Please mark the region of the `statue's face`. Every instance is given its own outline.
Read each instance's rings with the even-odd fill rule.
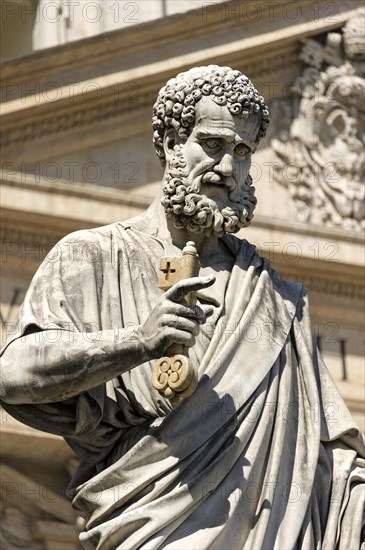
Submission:
[[[200,175],[204,174],[201,181],[200,192],[216,202],[220,208],[230,203],[229,192],[245,183],[251,164],[251,156],[256,148],[255,142],[260,126],[260,119],[258,115],[253,115],[247,119],[232,115],[226,106],[219,106],[209,97],[201,101],[196,106],[196,122],[193,130],[186,142],[182,145],[181,150],[186,166],[187,177],[191,182]]]
[[[252,218],[256,202],[249,172],[251,164],[251,156],[256,146],[256,138],[260,128],[260,116],[255,114],[246,119],[231,114],[227,106],[219,106],[209,98],[205,98],[196,105],[196,123],[187,141],[181,142],[170,131],[165,137],[164,147],[167,162],[163,188],[163,196],[162,201],[167,217],[172,220],[177,228],[187,228],[192,232],[204,232],[208,235],[213,232],[220,237],[225,232],[234,233],[249,223]]]

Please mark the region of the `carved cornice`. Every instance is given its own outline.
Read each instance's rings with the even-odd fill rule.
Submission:
[[[14,231],[5,229],[0,231],[1,263],[1,275],[4,277],[13,278],[17,281],[21,280],[29,283],[34,274],[41,263],[53,247],[64,235],[62,234],[55,235],[54,233],[48,235],[16,230]]]
[[[55,239],[54,235],[47,235],[36,233],[30,233],[29,231],[19,230],[0,229],[0,242],[3,244],[8,243],[15,244],[19,244],[33,246],[36,244],[41,248],[49,246],[57,243],[57,238]]]
[[[193,65],[211,63],[232,64],[254,79],[257,86],[265,88],[265,84],[293,70],[297,64],[297,55],[300,38],[339,25],[348,18],[356,2],[348,2],[332,21],[328,18],[316,19],[321,10],[325,9],[326,3],[308,1],[302,2],[300,22],[289,23],[276,15],[270,25],[271,9],[266,1],[258,2],[261,16],[254,22],[236,15],[242,13],[242,5],[238,2],[228,2],[224,4],[224,19],[220,12],[209,14],[209,25],[203,21],[201,10],[197,10],[120,31],[47,50],[47,56],[42,51],[32,55],[32,71],[30,75],[28,57],[3,63],[3,80],[10,82],[20,89],[24,84],[26,90],[32,90],[31,85],[26,86],[27,81],[41,85],[52,83],[65,93],[60,99],[50,100],[42,92],[8,101],[3,105],[1,146],[5,149],[3,160],[14,159],[18,146],[44,140],[65,136],[70,137],[80,129],[86,129],[96,124],[101,128],[116,117],[129,117],[139,111],[150,110],[160,85],[177,72]],[[87,102],[82,91],[90,81],[101,91],[96,101]],[[123,96],[116,99],[115,88],[121,86],[124,91],[130,83],[137,88],[132,102]],[[120,43],[124,39],[123,50],[129,44],[127,62],[120,56]],[[76,89],[68,92],[63,86],[64,82],[76,82]],[[124,134],[125,139],[135,130],[131,123]],[[282,10],[285,2],[275,2],[275,9]],[[100,136],[95,135],[95,144],[100,143]],[[71,137],[70,150],[75,149]],[[14,146],[14,153],[6,153]],[[166,46],[173,40],[174,47]]]
[[[143,209],[149,206],[151,197],[147,195],[143,196],[125,189],[123,191],[110,188],[105,188],[95,184],[64,181],[50,182],[41,177],[37,177],[32,174],[19,172],[17,173],[7,174],[5,170],[0,170],[0,182],[13,188],[26,189],[36,191],[41,191],[53,194],[71,196],[78,198],[85,198],[113,204],[117,204],[121,206],[132,206]]]
[[[77,100],[68,103],[60,102],[52,103],[52,110],[47,108],[46,112],[37,105],[27,112],[27,116],[16,119],[10,115],[5,115],[2,122],[2,130],[0,134],[0,145],[3,149],[56,136],[71,134],[79,129],[83,129],[95,124],[103,124],[120,117],[131,119],[139,111],[146,111],[146,117],[150,116],[151,107],[155,101],[158,88],[154,85],[152,89],[142,89],[143,81],[138,86],[131,80],[130,85],[136,86],[137,94],[128,97],[128,84],[123,85],[119,94],[114,91],[118,89],[118,83],[102,91],[100,99],[96,102],[87,102],[83,101],[79,104]],[[254,62],[242,63],[242,52],[239,52],[239,60],[234,64],[241,69],[252,78],[256,80],[255,84],[260,88],[284,67],[288,69],[297,65],[297,49],[290,51],[276,52]]]
[[[270,52],[263,58],[256,60],[253,62],[240,62],[240,67],[250,78],[254,79],[258,82],[263,79],[270,81],[271,77],[276,74],[285,67],[287,69],[298,65],[297,48],[295,48],[291,51],[285,48],[285,51],[279,52],[272,54]]]
[[[112,98],[104,102],[85,107],[85,102],[82,108],[76,109],[73,105],[72,110],[68,107],[48,113],[45,117],[33,118],[28,121],[18,123],[14,122],[7,128],[3,125],[3,130],[0,135],[0,147],[5,148],[11,146],[15,146],[39,139],[45,139],[56,134],[69,134],[76,130],[85,128],[96,123],[102,123],[125,115],[130,116],[140,110],[146,109],[146,105],[152,105],[155,97],[151,94],[148,96],[137,96],[133,102],[116,101]]]
[[[292,235],[298,235],[309,236],[315,238],[323,238],[329,241],[346,242],[364,246],[364,237],[361,233],[349,232],[337,227],[321,226],[314,224],[304,224],[294,220],[287,220],[258,215],[255,214],[254,220],[252,223],[252,228],[256,227],[271,231],[284,231]]]
[[[100,68],[110,62],[125,66],[125,56],[119,53],[128,51],[128,57],[147,56],[152,63],[154,50],[162,52],[164,59],[167,52],[174,54],[179,51],[185,55],[198,49],[189,45],[200,41],[200,49],[204,48],[208,50],[218,44],[231,41],[238,36],[255,37],[261,33],[260,29],[273,31],[285,27],[286,31],[297,24],[312,23],[312,34],[323,32],[342,25],[347,18],[347,13],[360,5],[359,0],[347,0],[346,5],[337,2],[334,11],[326,0],[303,0],[293,17],[288,11],[288,0],[278,0],[274,2],[259,0],[255,1],[256,9],[251,5],[247,7],[239,0],[232,0],[212,6],[210,2],[201,2],[197,4],[198,8],[185,12],[91,37],[75,42],[39,51],[22,58],[6,61],[0,64],[3,80],[18,83],[27,81],[34,82],[46,77],[51,79],[62,77],[70,72],[85,74],[93,78],[100,73]],[[307,29],[301,26],[296,33],[306,33]],[[282,39],[286,39],[288,33],[283,33]],[[27,62],[30,56],[33,63]]]
[[[2,192],[2,210],[1,225],[3,233],[3,237],[15,242],[22,240],[18,238],[20,234],[19,227],[25,238],[25,242],[32,241],[42,245],[41,237],[45,235],[45,243],[56,242],[65,235],[77,230],[103,226],[116,221],[121,221],[134,217],[149,206],[154,196],[154,190],[149,185],[133,186],[129,189],[118,190],[104,187],[94,184],[61,181],[51,182],[31,174],[22,173],[12,174],[3,173],[0,177]],[[8,253],[9,258],[14,258],[14,254]]]
[[[300,273],[296,278],[291,274],[282,273],[283,278],[292,281],[298,281],[302,282],[309,292],[343,299],[349,299],[358,302],[365,301],[365,289],[364,285],[346,282],[339,280],[329,280],[326,278],[320,278],[316,276],[312,277],[305,276],[303,277]]]

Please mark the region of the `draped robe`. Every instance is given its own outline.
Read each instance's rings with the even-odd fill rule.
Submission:
[[[151,386],[153,361],[137,366],[103,385],[62,402],[31,405],[4,405],[8,412],[28,425],[63,436],[81,458],[81,465],[69,488],[75,510],[87,520],[81,540],[86,549],[230,549],[359,548],[363,522],[364,478],[364,448],[361,436],[313,344],[306,293],[301,284],[284,282],[252,245],[228,234],[221,240],[235,259],[231,273],[220,273],[219,301],[210,295],[210,289],[198,292],[198,302],[214,304],[213,320],[204,325],[189,356],[198,367],[199,382],[195,393],[174,407]],[[144,231],[143,223],[131,221],[69,235],[59,243],[39,269],[29,289],[9,343],[32,325],[43,331],[53,327],[70,335],[82,331],[86,340],[98,331],[134,327],[144,321],[162,294],[157,287],[159,259],[170,252],[167,243]]]

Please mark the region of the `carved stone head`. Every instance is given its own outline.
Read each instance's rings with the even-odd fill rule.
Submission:
[[[260,140],[265,134],[269,121],[269,113],[263,99],[247,77],[227,67],[210,66],[195,68],[172,79],[161,89],[154,107],[153,127],[156,152],[165,168],[162,205],[168,218],[173,220],[175,226],[179,228],[187,227],[189,231],[222,234],[226,232],[236,232],[241,228],[247,226],[252,219],[256,201],[250,175],[251,158]]]
[[[227,107],[232,114],[245,119],[254,113],[259,113],[261,120],[260,128],[257,137],[257,143],[264,137],[269,123],[269,112],[264,100],[250,80],[238,70],[234,70],[229,67],[222,67],[214,65],[191,68],[189,71],[178,74],[175,78],[169,80],[159,93],[153,108],[153,115],[152,124],[154,131],[153,139],[156,152],[162,164],[166,164],[163,143],[165,133],[169,128],[173,128],[181,139],[187,139],[195,123],[195,107],[201,101],[209,97],[218,105]]]

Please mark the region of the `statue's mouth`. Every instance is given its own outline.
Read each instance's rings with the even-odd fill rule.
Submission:
[[[226,186],[225,181],[223,177],[215,172],[209,172],[205,173],[202,178],[202,182],[203,184],[214,185],[219,185]]]

